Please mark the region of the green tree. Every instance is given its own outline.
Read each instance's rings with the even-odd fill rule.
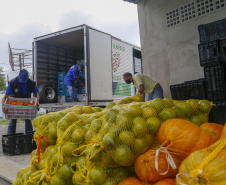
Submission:
[[[0,91],[5,91],[6,90],[6,86],[5,77],[1,75],[0,76]]]

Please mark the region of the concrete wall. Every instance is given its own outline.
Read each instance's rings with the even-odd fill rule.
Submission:
[[[188,0],[148,0],[143,0],[138,3],[138,12],[140,32],[144,74],[148,75],[158,81],[163,86],[164,92],[164,96],[170,98],[171,96],[170,89],[170,85],[185,82],[183,81],[194,80],[205,77],[204,76],[203,68],[200,66],[199,59],[198,49],[199,39],[198,26],[201,24],[206,24],[221,19],[226,18],[226,7],[209,14],[170,28],[166,28],[165,17],[166,12],[170,11],[180,6],[189,2]]]

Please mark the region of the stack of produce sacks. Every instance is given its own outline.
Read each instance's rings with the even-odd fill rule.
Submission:
[[[104,109],[88,107],[89,106],[78,106],[55,113],[50,113],[39,118],[35,119],[33,123],[36,129],[36,138],[40,147],[32,153],[30,166],[18,172],[18,176],[13,185],[26,184],[33,184],[44,185],[48,184],[61,185],[79,184],[90,185],[106,184],[111,185],[117,185],[119,182],[128,177],[138,176],[143,170],[136,170],[136,161],[150,148],[156,152],[150,152],[150,156],[155,156],[158,149],[162,147],[167,147],[169,152],[164,154],[159,150],[158,159],[158,170],[153,180],[146,180],[147,184],[168,177],[176,177],[175,169],[173,169],[172,175],[159,177],[168,169],[161,168],[162,164],[160,159],[162,158],[164,165],[168,165],[166,158],[172,147],[172,154],[176,168],[178,169],[185,153],[187,156],[190,151],[186,151],[182,154],[177,156],[177,149],[173,150],[177,143],[172,144],[170,138],[161,134],[156,137],[160,127],[164,125],[168,119],[179,118],[184,121],[179,123],[183,126],[185,119],[195,123],[188,122],[198,128],[195,124],[200,125],[208,121],[208,114],[211,108],[211,103],[205,100],[200,100],[176,101],[169,99],[157,99],[143,103],[141,96],[136,96],[122,100],[116,105],[112,102]],[[165,129],[161,132],[168,136],[167,132],[173,128],[173,124]],[[50,145],[46,148],[47,141],[50,141]],[[194,146],[192,151],[201,147]],[[26,175],[21,178],[21,171]],[[170,134],[174,135],[175,131]],[[180,142],[179,148],[182,146]]]

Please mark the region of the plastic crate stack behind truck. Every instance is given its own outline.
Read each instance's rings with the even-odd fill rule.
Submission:
[[[226,19],[218,21],[203,25],[201,25],[198,27],[200,38],[200,44],[198,45],[200,61],[200,65],[204,68],[204,74],[205,78],[203,79],[196,80],[185,82],[181,84],[172,85],[170,86],[172,98],[177,100],[196,99],[207,99],[214,102],[214,106],[210,114],[210,122],[216,122],[223,125],[226,121]]]
[[[206,84],[206,96],[209,101],[213,101],[214,105],[210,114],[210,122],[216,122],[223,125],[226,121],[226,19],[218,21],[203,25],[199,26],[200,43],[198,47],[199,48],[200,64],[204,69],[204,73]]]
[[[70,99],[69,92],[66,85],[64,85],[64,80],[66,73],[64,72],[58,72],[58,103],[61,103],[70,102]],[[85,87],[82,87],[80,83],[79,83],[77,79],[75,79],[74,85],[76,89],[77,93],[77,97],[79,100],[80,101],[85,101],[84,95],[85,93]],[[82,79],[82,82],[85,83],[85,72],[80,72],[79,75]]]
[[[66,75],[66,72],[58,72],[58,103],[62,103],[69,102],[70,100],[69,93],[66,85],[64,85],[64,79]]]

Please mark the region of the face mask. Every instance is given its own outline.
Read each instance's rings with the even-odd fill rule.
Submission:
[[[126,82],[128,84],[132,83],[131,82],[130,79],[127,79]]]

